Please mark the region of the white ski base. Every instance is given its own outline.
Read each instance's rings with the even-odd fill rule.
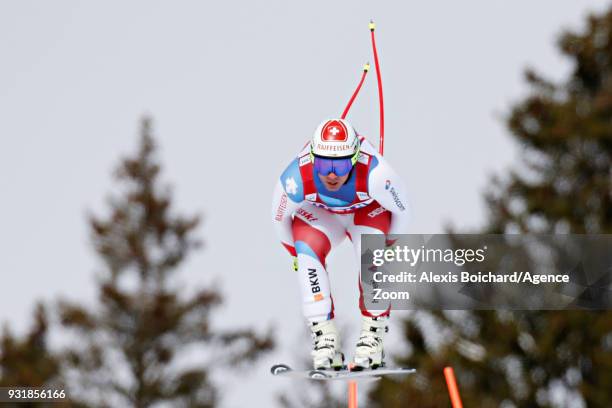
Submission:
[[[302,378],[316,380],[344,380],[348,381],[359,380],[370,380],[368,381],[380,380],[383,375],[408,375],[417,372],[412,368],[389,368],[367,369],[359,371],[350,371],[345,369],[337,371],[331,370],[295,370],[284,364],[278,364],[271,367],[271,373],[276,376],[282,376],[298,378]]]

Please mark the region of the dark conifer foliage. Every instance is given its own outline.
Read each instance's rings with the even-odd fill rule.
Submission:
[[[49,322],[47,308],[40,302],[35,305],[34,321],[30,329],[23,338],[16,337],[6,324],[0,337],[0,386],[14,389],[18,387],[27,387],[33,390],[44,390],[51,395],[64,395],[69,397],[66,391],[66,387],[62,380],[61,371],[61,364],[58,358],[48,346],[49,338]],[[55,407],[80,407],[81,405],[73,403],[66,399],[57,400],[53,402],[37,401],[18,401],[16,398],[14,403],[6,402],[1,405],[6,406],[13,406],[27,408],[54,406]],[[27,394],[19,394],[20,398],[27,397]],[[26,389],[19,392],[28,392]]]
[[[48,319],[45,307],[40,303],[36,305],[32,327],[23,339],[16,338],[6,325],[4,328],[0,341],[0,387],[20,386],[25,387],[43,387],[58,383],[59,375],[59,364],[48,348]]]

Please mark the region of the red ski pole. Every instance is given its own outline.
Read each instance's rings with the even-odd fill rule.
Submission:
[[[381,74],[379,64],[374,32],[376,27],[374,22],[371,20],[369,24],[369,28],[371,32],[371,38],[374,56],[374,59],[377,77],[378,88],[379,102],[380,124],[380,132],[379,153],[382,155],[384,151],[384,113],[383,94]]]
[[[361,88],[363,84],[370,67],[369,63],[365,63],[363,67],[363,73],[359,83],[348,103],[343,112],[341,116],[341,119],[345,119],[348,112]]]

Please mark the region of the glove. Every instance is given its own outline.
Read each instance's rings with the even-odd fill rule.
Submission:
[[[297,256],[295,257],[293,257],[293,269],[294,271],[298,271],[298,260]]]

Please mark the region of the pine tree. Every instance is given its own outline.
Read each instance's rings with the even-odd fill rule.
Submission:
[[[413,353],[398,357],[397,364],[415,366],[419,374],[399,382],[384,380],[370,393],[371,406],[393,408],[407,405],[426,407],[448,406],[449,402],[442,372],[443,366],[450,365],[455,368],[465,406],[492,407],[608,407],[612,406],[612,311],[497,312],[491,311],[456,312],[420,312],[405,322],[405,338]],[[495,178],[486,197],[490,212],[485,233],[612,233],[612,9],[600,15],[589,17],[586,31],[582,33],[567,32],[560,38],[559,49],[574,65],[569,79],[557,84],[532,71],[527,71],[526,78],[531,88],[530,95],[514,107],[506,122],[511,134],[523,148],[523,165],[506,178]]]
[[[46,309],[42,303],[38,303],[35,308],[33,326],[22,340],[14,336],[6,325],[0,338],[0,387],[30,387],[40,389],[61,390],[65,389],[62,383],[60,373],[60,364],[56,356],[48,347],[48,321]],[[17,404],[23,407],[31,407],[44,406],[45,404],[38,402],[28,402]],[[55,406],[65,406],[65,404],[60,404],[56,401]]]
[[[210,378],[211,367],[205,364],[180,366],[176,360],[184,356],[183,351],[205,352],[209,364],[230,365],[253,360],[272,347],[271,338],[261,337],[246,329],[231,331],[213,330],[209,321],[211,312],[221,303],[221,295],[213,288],[200,289],[190,297],[175,288],[173,276],[189,254],[202,244],[193,236],[200,218],[175,215],[172,211],[172,199],[169,189],[161,187],[159,179],[160,166],[156,159],[150,119],[143,119],[140,144],[137,155],[122,160],[116,175],[122,189],[120,195],[112,197],[110,215],[106,217],[90,216],[90,231],[94,248],[104,267],[97,281],[99,305],[92,308],[61,300],[59,307],[62,326],[77,334],[77,341],[63,350],[67,381],[72,385],[71,396],[90,405],[101,405],[144,407],[159,403],[168,403],[175,406],[212,407],[218,403],[219,394]],[[219,353],[219,347],[224,347],[224,353]]]
[[[48,325],[46,311],[43,305],[39,303],[36,307],[34,316],[35,320],[32,328],[23,340],[16,338],[6,325],[0,340],[0,387],[10,386],[39,387],[57,378],[58,370],[58,364],[50,353],[47,347],[47,335]]]

